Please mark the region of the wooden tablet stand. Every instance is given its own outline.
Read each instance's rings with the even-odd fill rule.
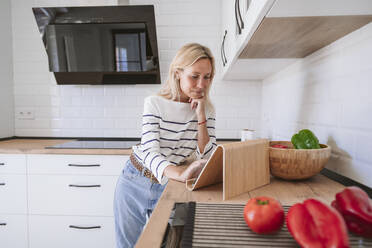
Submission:
[[[256,140],[250,140],[242,142],[235,142],[218,145],[206,164],[202,171],[197,178],[191,179],[186,182],[187,189],[192,190],[218,183],[223,183],[223,200],[226,200],[259,187],[270,183],[269,160],[268,151],[269,141],[265,139],[260,139]]]

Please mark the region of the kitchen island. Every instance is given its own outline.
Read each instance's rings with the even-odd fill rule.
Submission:
[[[170,180],[163,193],[136,245],[137,248],[148,247],[160,247],[167,225],[168,220],[175,202],[186,202],[191,201],[209,203],[219,203],[242,204],[246,203],[249,198],[260,196],[269,196],[275,198],[280,201],[282,205],[291,205],[309,198],[315,198],[329,205],[334,198],[336,193],[344,189],[345,186],[328,178],[323,175],[319,174],[309,179],[298,181],[287,181],[272,177],[271,183],[233,198],[225,201],[222,200],[222,184],[213,185],[191,192],[187,190],[184,183],[174,181]]]

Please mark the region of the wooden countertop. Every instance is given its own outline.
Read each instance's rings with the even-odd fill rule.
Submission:
[[[271,183],[246,193],[244,193],[230,200],[222,201],[222,184],[214,185],[191,192],[186,189],[185,184],[171,180],[169,181],[150,218],[137,243],[136,248],[160,247],[171,211],[175,202],[185,202],[190,201],[220,203],[234,203],[238,204],[245,203],[252,197],[261,196],[269,196],[279,200],[282,205],[292,205],[298,202],[302,202],[306,199],[311,198],[315,198],[320,200],[325,203],[330,204],[334,198],[336,193],[344,189],[345,186],[320,174],[309,179],[300,181],[286,181],[271,177]]]
[[[68,142],[73,141],[73,139],[69,140],[70,139],[12,139],[10,140],[0,141],[0,154],[57,154],[96,155],[130,155],[132,149],[44,149],[47,147]]]

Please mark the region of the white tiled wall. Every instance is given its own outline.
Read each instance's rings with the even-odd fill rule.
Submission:
[[[1,35],[0,42],[0,138],[9,137],[14,135],[14,120],[13,105],[14,101],[13,94],[13,82],[12,59],[12,40],[11,17],[10,13],[11,7],[11,0],[2,0],[0,3],[0,31]]]
[[[278,140],[289,140],[292,134],[303,128],[308,128],[314,131],[321,143],[329,144],[332,148],[332,157],[327,167],[339,173],[372,187],[372,100],[371,96],[372,90],[372,23],[371,23],[309,56],[302,61],[292,65],[263,82],[262,104],[263,136]]]
[[[145,85],[99,86],[57,86],[53,74],[48,71],[47,57],[31,10],[31,6],[66,6],[89,5],[116,5],[118,1],[114,0],[97,1],[51,0],[13,0],[12,5],[14,44],[14,69],[15,107],[16,111],[25,107],[29,108],[34,111],[35,120],[15,120],[15,132],[17,136],[67,136],[80,137],[84,136],[105,137],[137,137],[141,134],[140,126],[144,97],[155,93],[160,89],[160,85],[154,86]],[[215,55],[218,63],[220,63],[219,52],[221,38],[220,29],[221,4],[219,0],[187,0],[183,1],[159,0],[130,0],[130,5],[153,4],[155,8],[157,27],[157,32],[162,81],[165,81],[169,64],[178,49],[187,42],[198,42],[209,46]],[[221,81],[217,72],[212,91],[212,98],[217,111],[217,138],[240,138],[240,129],[244,128],[259,129],[261,82],[231,82]],[[129,1],[119,1],[120,3]]]

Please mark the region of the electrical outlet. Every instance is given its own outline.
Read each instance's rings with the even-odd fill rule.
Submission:
[[[34,109],[26,108],[20,108],[16,110],[16,115],[17,119],[34,119]]]

